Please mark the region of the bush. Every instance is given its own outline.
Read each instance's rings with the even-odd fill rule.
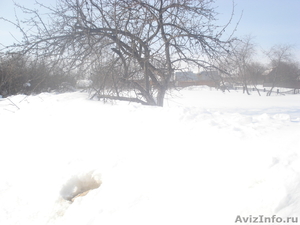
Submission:
[[[63,69],[56,66],[51,66],[46,64],[46,61],[31,60],[27,57],[23,55],[17,54],[10,54],[8,55],[3,55],[0,59],[0,94],[4,97],[17,94],[35,94],[47,91],[55,90],[59,90],[63,83],[67,83],[71,86],[75,86],[76,82],[76,78],[69,73],[63,71]]]

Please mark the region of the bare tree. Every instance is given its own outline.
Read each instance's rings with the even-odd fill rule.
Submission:
[[[250,95],[249,91],[248,86],[251,82],[251,73],[249,69],[249,67],[252,62],[253,56],[255,53],[255,46],[252,42],[252,38],[251,36],[247,36],[242,40],[241,40],[234,42],[233,49],[234,49],[230,55],[232,56],[230,58],[235,69],[234,70],[243,86],[243,91]]]
[[[258,62],[252,62],[247,65],[247,72],[250,78],[251,83],[254,87],[256,91],[257,91],[259,95],[261,95],[259,89],[257,87],[258,84],[262,84],[263,82],[263,78],[262,74],[263,74],[265,70],[265,66],[262,64]]]
[[[288,72],[286,69],[286,64],[292,61],[291,59],[292,57],[292,46],[288,45],[278,45],[274,46],[267,52],[266,53],[269,58],[271,62],[270,64],[272,68],[271,71],[268,76],[269,76],[269,83],[271,83],[271,89],[268,91],[267,96],[271,95],[274,88],[284,77],[284,75]]]
[[[230,51],[231,36],[222,41],[222,34],[229,23],[224,27],[219,27],[214,24],[216,13],[211,0],[105,0],[60,0],[55,7],[50,7],[40,4],[38,5],[50,11],[46,19],[39,11],[21,7],[23,11],[32,16],[25,22],[28,31],[23,29],[24,25],[17,22],[13,23],[25,34],[22,42],[12,47],[21,49],[23,53],[29,53],[37,57],[48,57],[55,63],[62,63],[65,68],[74,69],[81,65],[105,69],[100,71],[98,80],[99,86],[95,88],[95,95],[99,98],[125,100],[138,102],[143,104],[163,106],[165,94],[170,85],[173,74],[183,63],[200,67],[210,66],[208,59],[216,58]],[[103,74],[103,70],[108,72]]]

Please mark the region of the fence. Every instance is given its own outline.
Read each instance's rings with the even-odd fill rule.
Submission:
[[[202,81],[176,81],[175,86],[180,87],[196,86],[205,85],[211,87],[218,87],[217,83],[214,81],[208,80],[204,80]]]
[[[285,88],[296,89],[300,89],[300,81],[286,81],[284,82],[276,82],[274,86],[273,83],[265,83],[264,82],[263,87],[274,87],[272,86]]]

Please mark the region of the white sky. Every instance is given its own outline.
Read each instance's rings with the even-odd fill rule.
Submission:
[[[235,16],[233,22],[235,25],[243,11],[242,19],[235,34],[236,36],[241,37],[248,35],[255,37],[253,41],[257,44],[258,50],[267,50],[271,47],[277,44],[286,44],[294,46],[294,51],[297,61],[300,61],[300,0],[235,0]],[[12,34],[16,37],[20,37],[14,27],[0,20],[0,44],[8,45],[16,42],[11,35]],[[219,23],[224,24],[229,20],[232,9],[232,0],[215,0],[215,5],[217,7],[217,12],[220,13],[219,18]],[[4,17],[9,19],[14,20],[15,16],[14,5],[12,0],[0,0],[0,17]],[[27,7],[35,7],[34,2],[36,0],[14,0],[18,3]],[[56,0],[38,0],[42,3],[55,5]]]

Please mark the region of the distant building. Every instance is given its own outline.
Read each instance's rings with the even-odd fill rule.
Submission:
[[[196,81],[198,80],[198,76],[191,71],[187,71],[185,72],[175,72],[175,81]]]
[[[262,74],[264,82],[265,83],[270,83],[272,82],[272,78],[274,75],[274,68],[269,69],[265,70]]]
[[[208,81],[217,81],[221,80],[221,76],[220,76],[218,71],[203,71],[201,72],[197,75],[199,79],[199,80]]]
[[[276,68],[270,68],[272,69],[265,70],[262,75],[264,79],[263,86],[266,87],[275,87],[273,86],[279,87],[295,89],[300,89],[300,82],[299,77],[298,77],[294,79],[289,79],[289,76],[283,74],[285,73],[281,71],[277,71]]]
[[[176,72],[174,78],[174,79],[176,86],[184,87],[188,86],[201,85],[205,85],[213,87],[215,87],[219,85],[219,81],[221,80],[221,76],[219,75],[218,71],[204,71],[200,73],[196,74],[191,71],[187,71],[185,72]]]

